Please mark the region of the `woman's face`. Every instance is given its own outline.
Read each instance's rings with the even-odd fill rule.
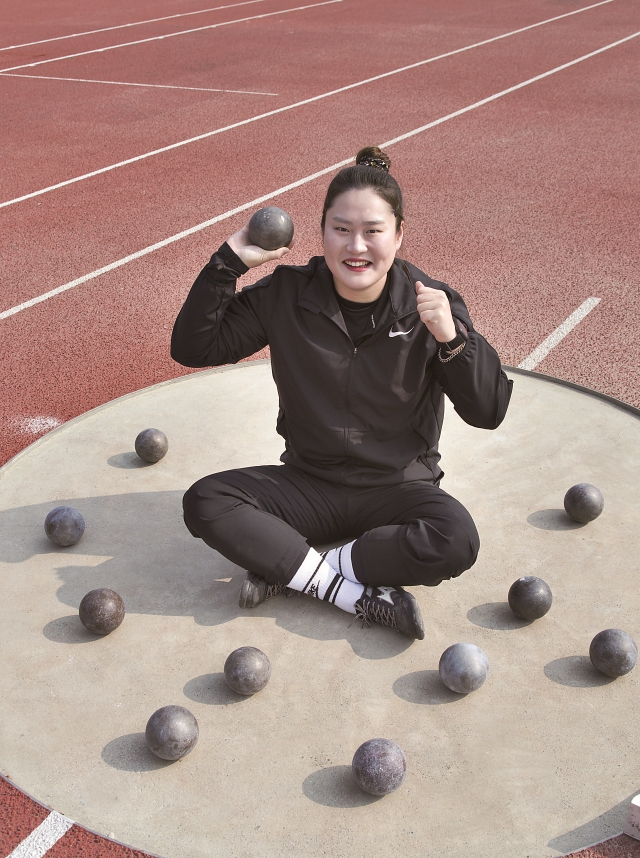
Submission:
[[[323,236],[324,254],[326,262],[333,275],[335,287],[339,295],[351,301],[366,303],[377,299],[383,290],[388,272],[401,245],[404,223],[397,232],[395,216],[388,203],[371,189],[351,190],[339,195],[327,211]]]

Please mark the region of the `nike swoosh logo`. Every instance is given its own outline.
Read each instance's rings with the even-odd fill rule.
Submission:
[[[415,326],[408,331],[401,332],[403,331],[393,332],[391,329],[389,332],[389,337],[394,337],[398,336],[407,335],[412,332]]]

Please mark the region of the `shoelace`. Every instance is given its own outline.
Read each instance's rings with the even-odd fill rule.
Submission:
[[[267,589],[266,593],[265,600],[273,597],[277,595],[287,589],[286,585],[280,583],[275,584],[267,584]]]
[[[291,588],[286,585],[280,583],[275,585],[268,585],[267,599],[271,597],[279,594],[284,592],[286,598],[290,598],[296,595],[298,595],[298,591]]]
[[[369,599],[363,604],[356,602],[355,606],[356,610],[356,614],[352,623],[359,618],[362,622],[362,626],[370,627],[372,620],[395,630],[399,632],[396,622],[394,610],[381,604],[378,599]]]

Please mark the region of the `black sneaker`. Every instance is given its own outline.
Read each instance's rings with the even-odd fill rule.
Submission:
[[[239,599],[239,608],[252,608],[256,607],[263,602],[281,593],[286,592],[288,596],[293,595],[295,591],[280,583],[274,584],[269,584],[263,577],[251,572],[247,572],[241,588]]]
[[[400,587],[366,587],[362,597],[355,603],[356,613],[356,619],[360,619],[368,626],[373,622],[389,627],[408,637],[421,640],[425,637],[424,626],[418,604],[414,596]]]

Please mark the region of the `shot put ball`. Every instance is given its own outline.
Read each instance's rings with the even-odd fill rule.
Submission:
[[[604,504],[604,499],[602,494],[598,488],[588,483],[580,483],[571,487],[566,493],[564,499],[564,506],[565,510],[570,517],[576,521],[582,523],[587,523],[597,518],[603,510]]]
[[[590,646],[589,655],[592,663],[597,670],[610,677],[619,677],[628,673],[635,667],[638,657],[638,650],[634,639],[627,633],[618,629],[607,629],[597,634],[593,639]]]
[[[79,511],[69,506],[60,506],[50,511],[46,517],[44,525],[45,532],[50,541],[59,546],[66,547],[76,544],[81,538],[85,529],[85,520]]]
[[[235,650],[227,657],[224,667],[224,673],[227,683],[233,690],[242,695],[249,696],[263,689],[267,684],[271,676],[271,666],[268,657],[260,650],[251,646],[244,646]]]
[[[155,711],[146,724],[145,737],[148,747],[154,754],[162,759],[172,761],[180,759],[190,753],[198,741],[199,731],[197,720],[189,710],[179,705],[167,705]]]
[[[355,752],[352,762],[352,772],[357,783],[364,791],[372,795],[380,796],[388,794],[399,788],[405,780],[407,767],[406,758],[400,747],[391,740],[379,738],[366,741]]]
[[[545,581],[535,576],[523,576],[515,581],[511,586],[508,593],[508,604],[515,615],[524,620],[534,620],[544,616],[549,610],[553,600],[551,589]]]
[[[165,434],[158,429],[150,428],[139,433],[135,440],[135,449],[138,456],[146,462],[154,464],[161,460],[166,454],[168,450],[168,440]]]
[[[448,647],[442,654],[439,663],[439,674],[442,681],[450,690],[460,694],[465,694],[479,689],[485,681],[489,670],[489,665],[487,657],[483,651],[474,644],[461,642]]]
[[[271,206],[262,208],[253,214],[249,222],[248,231],[249,240],[252,244],[269,251],[275,250],[289,245],[294,235],[294,226],[291,217],[283,210],[276,207]]]
[[[107,635],[119,627],[125,616],[125,605],[119,594],[109,588],[98,588],[87,593],[83,598],[79,607],[79,617],[84,626],[90,631],[96,634]]]

